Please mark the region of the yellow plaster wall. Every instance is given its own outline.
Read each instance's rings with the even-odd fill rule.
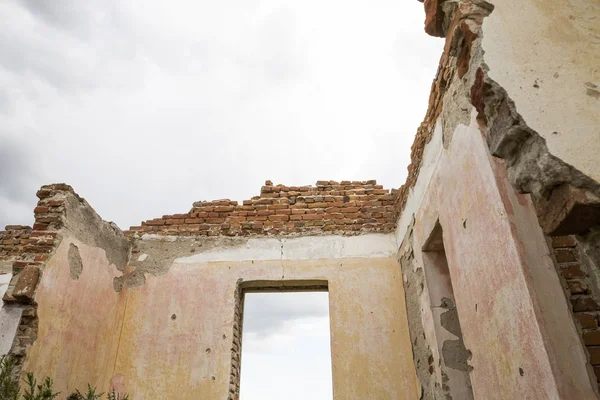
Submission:
[[[48,376],[53,378],[55,391],[61,391],[61,398],[65,398],[76,389],[84,391],[88,383],[103,391],[107,391],[114,365],[124,307],[124,297],[113,290],[113,278],[122,274],[107,260],[104,250],[83,244],[73,239],[65,238],[47,264],[36,292],[37,311],[39,320],[38,337],[29,350],[23,366],[23,372],[33,372],[39,381]],[[77,246],[83,263],[83,268],[78,280],[71,279],[68,261],[68,252],[71,242]]]
[[[391,258],[349,258],[318,260],[295,260],[174,263],[166,274],[159,276],[147,275],[144,286],[115,293],[112,280],[121,273],[107,261],[103,250],[77,243],[83,262],[83,272],[77,281],[69,276],[68,249],[72,240],[65,239],[46,267],[36,296],[39,316],[39,336],[27,355],[24,371],[33,371],[37,377],[52,376],[56,383],[56,389],[67,394],[90,383],[102,391],[108,390],[111,383],[120,382],[133,400],[150,398],[221,400],[228,399],[236,285],[243,281],[280,280],[328,280],[329,290],[334,398],[340,400],[363,399],[416,399],[418,390],[413,364],[401,276],[398,264]]]
[[[334,399],[417,399],[417,384],[413,365],[401,277],[398,265],[390,258],[367,259],[305,260],[299,261],[257,261],[213,262],[193,264],[175,264],[165,276],[149,277],[142,288],[128,290],[122,337],[114,373],[124,375],[127,389],[135,399],[145,399],[153,397],[186,399],[226,400],[229,386],[235,291],[238,280],[280,280],[283,274],[285,280],[327,280],[329,284],[333,381]]]

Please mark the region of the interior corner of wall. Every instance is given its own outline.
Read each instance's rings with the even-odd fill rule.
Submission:
[[[442,132],[442,124],[441,117],[436,120],[436,122],[431,140],[425,146],[417,180],[414,187],[410,188],[406,203],[397,222],[397,227],[395,233],[396,248],[399,247],[405,235],[407,229],[411,224],[412,219],[419,209],[424,198],[428,187],[436,169],[438,163],[443,153]]]

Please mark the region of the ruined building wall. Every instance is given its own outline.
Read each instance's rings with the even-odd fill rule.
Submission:
[[[248,284],[253,287],[275,286],[279,289],[325,283],[329,292],[334,399],[390,398],[416,399],[418,390],[413,368],[402,284],[398,266],[393,257],[395,241],[391,232],[395,219],[392,194],[373,181],[349,182],[318,181],[316,186],[290,187],[267,182],[259,196],[240,204],[227,200],[195,203],[190,212],[147,221],[127,233],[134,238],[129,270],[123,282],[127,305],[115,371],[123,375],[128,389],[140,399],[160,393],[167,397],[177,392],[183,398],[222,399],[226,392],[230,399],[238,399],[240,350],[240,294]],[[177,374],[171,373],[177,364]]]
[[[127,306],[115,370],[125,377],[127,388],[141,400],[159,394],[167,399],[178,393],[177,398],[223,399],[226,393],[230,392],[230,399],[237,399],[238,375],[231,375],[232,367],[240,361],[239,332],[234,331],[240,316],[236,311],[239,288],[276,286],[280,289],[326,283],[329,296],[333,390],[335,399],[416,399],[418,389],[413,368],[402,284],[398,265],[392,257],[394,242],[392,236],[367,234],[360,236],[317,236],[266,238],[196,238],[182,237],[169,241],[148,237],[137,242],[130,265],[137,271],[146,271],[143,282],[138,278],[127,282]]]
[[[441,282],[451,281],[462,338],[466,347],[470,383],[475,398],[597,398],[596,379],[561,287],[544,235],[585,234],[587,248],[595,249],[593,231],[598,219],[597,149],[600,142],[596,92],[592,83],[599,80],[597,43],[593,40],[600,28],[592,19],[599,17],[598,6],[589,1],[549,2],[442,1],[425,1],[427,33],[447,38],[426,117],[416,135],[407,182],[400,190],[397,202],[400,214],[396,236],[400,245],[399,257],[404,276],[416,368],[426,399],[438,398],[440,393],[456,397],[457,386],[450,375],[457,354],[445,352],[447,333],[440,326],[438,307],[445,305],[433,300]],[[427,246],[438,223],[443,229],[442,246],[450,275],[440,275]]]
[[[111,377],[107,374],[115,361],[119,315],[124,304],[114,288],[113,279],[124,272],[130,245],[118,228],[101,220],[85,200],[76,195],[70,186],[59,184],[42,187],[37,194],[40,200],[35,210],[35,223],[32,231],[28,233],[27,244],[13,262],[13,279],[4,298],[4,305],[0,311],[3,316],[3,343],[17,359],[19,370],[33,372],[39,377],[52,376],[60,393],[70,393],[77,388],[84,389],[88,383],[106,389]]]
[[[301,194],[289,203],[289,196],[274,195],[282,186],[265,185],[261,197],[246,206],[224,205],[222,201],[196,203],[190,214],[159,219],[165,224],[145,224],[128,232],[129,239],[112,224],[102,221],[90,206],[65,184],[42,187],[32,235],[47,240],[19,255],[13,267],[35,268],[37,280],[21,295],[18,277],[6,297],[3,311],[12,307],[28,307],[28,323],[16,318],[29,334],[27,343],[15,337],[12,355],[19,355],[22,371],[33,372],[37,377],[51,376],[61,393],[69,393],[90,383],[102,390],[113,388],[131,393],[131,398],[238,399],[239,391],[240,336],[242,292],[270,287],[275,290],[326,288],[329,292],[334,399],[392,398],[415,399],[419,390],[413,366],[400,269],[394,258],[395,239],[389,228],[391,194],[372,181],[341,183],[327,182],[297,190]],[[232,219],[242,217],[251,225],[247,231],[240,222],[237,232]],[[283,226],[267,224],[280,221],[268,217],[280,215],[288,218]],[[294,215],[311,216],[302,220],[289,219]],[[251,229],[260,220],[264,229]],[[186,218],[205,219],[187,223]],[[332,235],[325,227],[334,226]],[[289,211],[278,215],[275,210]],[[276,204],[272,199],[285,200]]]
[[[372,181],[348,182],[319,181],[316,186],[291,187],[266,183],[260,195],[241,204],[228,200],[195,203],[190,212],[151,219],[124,233],[102,220],[67,184],[42,187],[33,228],[13,227],[0,234],[0,267],[10,281],[0,313],[0,350],[12,352],[23,369],[55,378],[58,389],[65,393],[90,383],[104,390],[112,387],[131,392],[134,399],[157,397],[237,399],[241,292],[248,287],[329,287],[334,395],[336,399],[443,398],[465,399],[548,398],[585,399],[598,398],[598,285],[600,274],[600,194],[598,152],[600,129],[598,107],[600,8],[593,0],[489,0],[424,0],[426,32],[446,39],[425,118],[417,132],[406,184],[393,194]]]

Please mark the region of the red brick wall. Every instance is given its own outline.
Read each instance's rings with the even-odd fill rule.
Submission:
[[[56,248],[59,242],[57,231],[62,227],[64,219],[64,204],[65,193],[77,196],[69,185],[62,184],[44,185],[37,193],[39,200],[38,205],[34,210],[35,220],[33,228],[25,227],[15,227],[7,226],[6,233],[11,239],[5,240],[8,244],[5,251],[12,256],[13,277],[8,290],[3,299],[6,302],[17,302],[26,304],[31,302],[41,273],[47,261]]]
[[[24,250],[25,246],[28,245],[32,229],[29,226],[13,225],[6,226],[4,231],[0,231],[0,261],[12,261],[18,258]]]
[[[589,273],[582,260],[582,255],[577,242],[573,236],[561,236],[551,238],[552,247],[559,274],[565,283],[567,296],[571,304],[574,317],[578,324],[582,339],[589,356],[588,360],[593,367],[597,378],[600,383],[600,305]]]
[[[391,232],[395,227],[394,194],[377,184],[375,180],[369,181],[318,181],[316,186],[295,186],[274,185],[268,180],[262,188],[260,195],[244,201],[240,206],[237,201],[221,200],[206,202],[195,202],[189,213],[170,215],[142,222],[141,226],[133,226],[126,234],[132,236],[137,234],[152,233],[163,235],[194,236],[217,236],[278,235],[329,232],[327,233],[357,234],[361,232]]]

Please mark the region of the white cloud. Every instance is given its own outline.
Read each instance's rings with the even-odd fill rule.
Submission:
[[[97,209],[103,218],[115,221],[123,228],[162,214],[188,211],[193,201],[227,197],[240,200],[256,195],[265,179],[288,184],[310,184],[319,179],[377,179],[389,188],[402,185],[414,134],[425,112],[430,84],[435,73],[442,42],[422,33],[422,3],[392,0],[362,1],[303,1],[281,0],[141,2],[82,2],[76,1],[46,2],[13,0],[0,3],[4,22],[0,27],[0,146],[6,148],[8,141],[25,143],[26,156],[20,158],[11,182],[20,180],[19,199],[8,198],[15,191],[0,184],[0,224],[32,222],[31,211],[36,203],[35,192],[40,185],[53,182],[68,182]]]

